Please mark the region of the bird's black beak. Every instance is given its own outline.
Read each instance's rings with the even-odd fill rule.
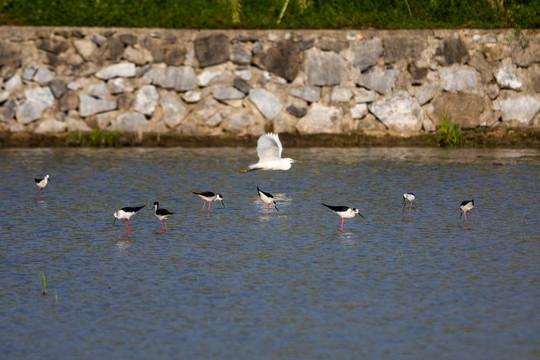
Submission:
[[[365,217],[360,213],[358,213],[359,216],[365,219]]]
[[[279,209],[278,209],[276,204],[274,204],[274,206],[279,213]]]
[[[221,202],[224,208],[225,208],[224,201],[222,199]]]
[[[116,218],[114,218],[113,223],[113,227],[115,224]]]
[[[463,213],[464,212],[460,212],[460,219],[462,217]]]

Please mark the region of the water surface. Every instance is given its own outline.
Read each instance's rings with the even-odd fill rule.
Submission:
[[[1,358],[104,358],[329,359],[393,358],[428,359],[485,358],[502,359],[537,359],[540,355],[540,229],[540,150],[454,150],[398,148],[348,149],[285,149],[284,155],[301,160],[290,171],[235,173],[256,160],[256,151],[236,148],[169,149],[0,149],[0,196],[3,210],[0,219],[0,313],[3,323],[0,333]],[[117,237],[126,229],[121,220],[113,227],[113,211],[125,206],[150,205],[155,201],[175,213],[169,220],[166,234],[151,211],[144,209],[132,218],[132,240]],[[340,218],[319,203],[357,207],[366,218],[346,219],[343,233],[339,232]],[[212,213],[201,213],[202,201],[190,192],[207,190],[223,193],[226,204],[212,203]],[[475,224],[466,226],[459,210],[460,202],[475,199]],[[274,194],[280,212],[272,209],[267,217],[255,187]],[[410,191],[416,194],[411,220],[402,215],[402,193]],[[52,177],[41,202],[33,178],[47,173]],[[48,274],[48,296],[42,297],[38,269]]]

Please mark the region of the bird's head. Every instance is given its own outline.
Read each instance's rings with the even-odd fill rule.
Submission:
[[[222,194],[220,194],[218,193],[216,197],[217,200],[220,200],[223,206],[224,207],[225,207],[224,204],[224,200]]]
[[[359,214],[359,210],[356,208],[352,208],[352,210],[356,215],[357,213],[360,217],[364,218],[364,217],[360,212]]]

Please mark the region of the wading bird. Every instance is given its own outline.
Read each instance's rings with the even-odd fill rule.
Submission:
[[[50,180],[49,181],[49,176],[48,174],[43,177],[45,178],[39,179],[34,178],[36,185],[37,185],[39,189],[39,193],[40,199],[41,201],[42,194],[41,196],[42,191],[47,185]]]
[[[126,233],[126,232],[129,233],[129,238],[131,235],[130,222],[130,218],[136,213],[140,210],[146,206],[141,206],[139,207],[124,207],[120,210],[114,212],[114,216],[115,218],[113,222],[113,226],[114,226],[116,219],[125,219],[127,228],[127,230],[123,233],[118,236],[120,237]]]
[[[222,204],[224,208],[224,202],[223,197],[220,193],[216,194],[212,192],[208,191],[204,192],[194,192],[192,193],[196,195],[203,199],[204,201],[202,209],[202,213],[203,212],[207,201],[208,203],[208,210],[210,213],[211,202],[214,201],[221,201]]]
[[[412,204],[415,199],[415,195],[412,193],[407,193],[403,194],[403,202],[402,217],[403,217],[406,201],[409,201],[410,203],[409,215],[409,219],[411,218],[411,214]]]
[[[159,208],[159,203],[154,201],[154,205],[151,210],[155,208],[155,216],[160,220],[162,228],[162,231],[165,232],[166,230],[166,221],[170,216],[174,214],[175,213],[170,212],[166,209]]]
[[[257,189],[258,195],[265,205],[265,211],[267,216],[269,213],[269,207],[273,205],[277,211],[279,211],[275,202],[272,194],[260,190],[258,186]]]
[[[333,211],[339,216],[342,218],[341,226],[339,231],[343,232],[343,227],[344,219],[347,218],[354,218],[357,214],[363,218],[365,217],[361,214],[360,214],[358,209],[356,208],[350,208],[346,206],[336,206],[328,205],[323,203],[321,204],[327,207]]]
[[[290,158],[281,158],[281,154],[283,149],[281,143],[277,134],[272,133],[263,134],[258,140],[257,147],[257,152],[259,159],[258,163],[249,165],[249,170],[239,170],[238,173],[243,173],[256,170],[287,170],[291,168],[292,164],[297,161]]]
[[[463,214],[464,214],[466,223],[466,225],[468,224],[467,221],[467,217],[466,215],[467,211],[471,211],[472,215],[472,224],[474,224],[474,214],[473,210],[474,206],[474,200],[465,200],[467,201],[463,201],[460,206],[461,211],[460,214],[460,219]]]

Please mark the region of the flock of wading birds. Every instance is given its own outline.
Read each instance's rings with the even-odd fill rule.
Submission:
[[[257,149],[259,160],[256,164],[249,165],[249,170],[240,170],[239,173],[244,173],[257,170],[286,170],[290,169],[293,163],[298,161],[288,158],[281,158],[282,149],[282,145],[277,134],[269,133],[261,136],[258,140]],[[130,218],[146,206],[139,206],[135,207],[126,207],[114,212],[114,218],[113,225],[117,219],[125,219],[127,230],[118,236],[120,237],[127,233],[131,238]],[[343,227],[344,219],[353,218],[358,215],[364,218],[357,208],[352,208],[345,206],[335,206],[321,203],[342,218],[340,230],[343,233]],[[208,191],[204,192],[192,192],[204,200],[202,211],[203,213],[207,202],[208,204],[207,211],[210,211],[212,201],[220,201],[225,208],[224,199],[221,194]],[[166,231],[166,220],[175,213],[159,207],[159,202],[154,202],[153,206],[150,210],[155,210],[155,215],[160,221],[163,233]],[[269,216],[269,210],[271,206],[275,207],[276,211],[279,211],[272,194],[264,191],[257,187],[259,197],[265,205],[265,214]],[[461,203],[460,208],[461,209],[460,218],[464,213],[466,226],[468,224],[467,217],[467,212],[471,210],[472,216],[472,225],[474,222],[474,200],[466,200]],[[408,192],[403,195],[403,203],[402,216],[404,214],[406,203],[410,202],[409,213],[409,220],[411,216],[412,203],[415,199],[415,194]],[[49,181],[49,175],[45,175],[43,179],[35,179],[35,182],[39,189],[39,195],[41,200],[41,192],[47,185]]]

